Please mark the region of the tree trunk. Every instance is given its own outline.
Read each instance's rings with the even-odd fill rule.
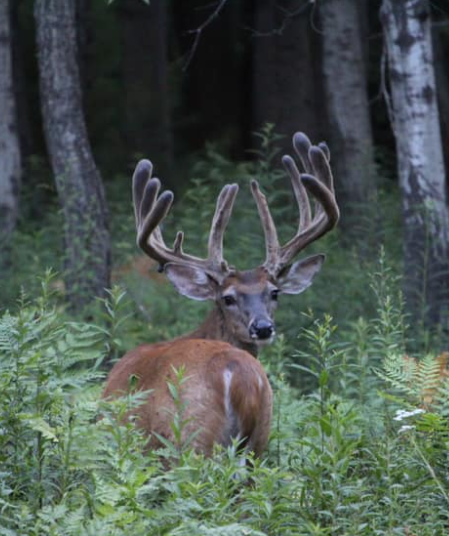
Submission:
[[[75,23],[75,0],[36,0],[35,9],[42,113],[47,146],[65,221],[65,236],[66,262],[65,279],[68,298],[73,309],[80,310],[96,296],[102,296],[110,281],[110,248],[106,206],[102,182],[92,155],[83,114],[77,54]]]
[[[446,200],[445,179],[433,61],[429,5],[427,0],[384,0],[381,11],[381,15],[388,55],[389,73],[391,89],[392,123],[395,136],[398,161],[398,172],[402,196],[404,231],[404,253],[405,293],[408,309],[415,319],[421,318],[429,324],[435,325],[440,321],[443,307],[447,307],[449,218]]]
[[[16,97],[17,117],[17,121],[21,150],[22,160],[26,160],[29,156],[38,152],[35,137],[33,133],[29,102],[28,101],[27,88],[33,84],[30,81],[30,76],[26,77],[25,74],[26,69],[25,65],[26,49],[23,42],[25,31],[20,27],[19,10],[24,0],[13,0],[11,3],[11,25],[12,47],[13,78],[14,92]],[[38,131],[40,124],[37,128]]]
[[[438,105],[440,113],[440,124],[443,143],[446,176],[449,171],[449,73],[446,58],[449,47],[443,48],[443,32],[441,26],[432,26],[432,40],[434,55],[434,60],[436,83],[438,101]]]
[[[165,186],[172,186],[173,145],[171,123],[170,95],[168,81],[167,2],[163,0],[153,0],[148,5],[140,0],[125,0],[120,3],[119,23],[120,21],[123,56],[122,68],[125,91],[124,105],[125,117],[125,138],[129,151],[140,156],[147,156],[154,161],[157,173],[161,176]]]
[[[21,156],[16,104],[13,81],[12,58],[11,16],[9,0],[3,0],[0,4],[0,257],[4,251],[4,247],[9,240],[10,236],[16,225],[18,216],[18,201],[21,173]]]
[[[218,141],[221,151],[225,151],[233,158],[239,159],[247,157],[245,153],[248,146],[251,112],[249,107],[251,75],[248,65],[250,59],[247,44],[248,34],[242,31],[246,24],[248,4],[246,0],[237,2],[228,0],[215,18],[209,21],[202,32],[197,46],[192,49],[196,37],[195,30],[202,26],[219,6],[216,2],[206,3],[202,0],[191,0],[187,2],[174,2],[173,23],[176,36],[175,44],[177,57],[183,56],[174,73],[179,81],[177,100],[178,113],[183,120],[177,122],[177,132],[181,148],[185,151],[203,151],[205,144]]]
[[[82,92],[83,102],[85,101],[85,95],[88,84],[88,69],[90,32],[89,19],[91,4],[90,0],[75,0],[75,22],[77,45],[77,62],[79,71],[81,91]]]
[[[368,206],[376,197],[376,189],[373,156],[372,130],[370,121],[365,58],[367,53],[362,44],[361,25],[360,0],[321,0],[320,5],[320,15],[322,27],[323,67],[326,101],[330,129],[329,138],[332,154],[335,155],[333,166],[335,175],[338,201],[341,208],[341,223],[345,232],[352,235],[360,229],[360,223],[366,213]]]
[[[275,124],[275,131],[285,136],[282,148],[291,152],[291,138],[294,132],[302,129],[314,142],[323,137],[323,119],[319,78],[316,71],[319,42],[310,22],[310,6],[304,5],[304,9],[298,10],[298,0],[285,0],[280,3],[274,0],[261,0],[256,2],[255,11],[253,46],[253,120],[254,130],[258,130],[267,122]]]

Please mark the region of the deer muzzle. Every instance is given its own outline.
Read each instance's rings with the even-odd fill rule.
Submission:
[[[252,339],[261,340],[266,340],[270,339],[274,336],[275,332],[275,328],[274,324],[271,320],[267,319],[256,319],[249,325],[249,332]]]

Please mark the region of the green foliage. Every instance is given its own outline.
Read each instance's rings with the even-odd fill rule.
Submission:
[[[191,534],[307,535],[446,534],[449,527],[447,461],[449,386],[441,370],[444,357],[405,361],[402,351],[408,337],[397,282],[383,254],[372,279],[375,316],[358,320],[341,334],[331,317],[307,313],[293,352],[282,335],[263,357],[275,395],[271,441],[265,458],[243,465],[236,444],[225,450],[219,447],[209,460],[190,451],[191,438],[183,437],[185,404],[181,395],[186,373],[177,369],[169,386],[176,407],[171,419],[175,443],[165,442],[158,453],[145,450],[146,439],[126,414],[145,400],[147,393],[135,392],[131,379],[129,392],[121,399],[102,402],[99,389],[100,365],[112,348],[119,349],[120,331],[131,319],[127,317],[126,295],[115,287],[104,304],[109,327],[64,320],[51,295],[51,273],[43,280],[41,295],[32,302],[23,297],[15,313],[5,312],[0,321],[0,534],[61,535],[96,534],[176,535]],[[431,388],[434,402],[423,412],[419,406]],[[292,381],[307,388],[303,396]]]
[[[379,203],[381,228],[368,236],[366,248],[340,246],[338,232],[327,235],[319,246],[329,254],[323,270],[310,290],[300,297],[281,297],[277,324],[278,338],[261,356],[275,394],[270,442],[265,456],[244,465],[236,444],[226,450],[218,447],[210,460],[191,452],[192,436],[186,437],[185,402],[181,395],[187,372],[178,368],[168,386],[176,408],[171,416],[174,443],[161,439],[163,446],[158,452],[147,451],[146,440],[127,413],[145,400],[149,393],[136,392],[132,377],[127,395],[113,401],[101,401],[102,367],[138,343],[169,339],[198,325],[208,306],[179,297],[168,283],[154,271],[140,276],[132,267],[135,254],[132,214],[118,186],[109,190],[114,218],[111,222],[116,263],[126,267],[104,301],[99,299],[88,323],[68,317],[55,290],[61,288],[61,281],[48,271],[42,282],[37,276],[46,264],[56,264],[59,216],[48,218],[39,230],[21,227],[5,294],[0,322],[0,535],[252,535],[341,536],[404,535],[437,536],[449,533],[449,479],[447,467],[449,400],[446,354],[432,350],[432,340],[410,332],[398,276],[400,252],[393,195]],[[297,211],[285,176],[279,172],[272,128],[268,126],[261,134],[260,162],[236,165],[209,148],[191,173],[194,178],[167,220],[164,230],[168,243],[179,227],[186,231],[186,250],[202,255],[217,194],[225,183],[237,182],[242,186],[226,238],[226,256],[240,268],[255,266],[263,260],[264,245],[258,217],[247,184],[256,176],[267,195],[282,240],[290,238],[297,224]],[[26,281],[31,300],[17,289]],[[367,233],[374,232],[372,219],[366,222]],[[413,347],[416,358],[405,355]]]
[[[175,381],[167,380],[167,386],[174,403],[174,412],[168,412],[168,417],[171,421],[171,427],[174,439],[173,443],[159,434],[155,434],[158,439],[165,448],[164,456],[169,460],[172,465],[175,461],[179,464],[183,463],[184,454],[190,450],[193,441],[202,428],[198,428],[186,438],[184,433],[188,424],[193,420],[185,416],[186,411],[189,401],[182,398],[182,386],[189,378],[185,373],[185,366],[179,369],[172,368],[175,376]]]
[[[103,307],[97,315],[99,319],[103,319],[106,325],[104,332],[106,339],[105,343],[107,348],[108,356],[108,361],[112,363],[116,362],[125,352],[126,347],[123,340],[126,335],[126,325],[131,316],[129,302],[126,298],[126,293],[119,285],[113,285],[111,289],[106,289],[107,298],[98,298]]]

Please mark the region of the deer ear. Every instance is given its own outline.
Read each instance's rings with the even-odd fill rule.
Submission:
[[[317,254],[298,261],[291,265],[284,274],[281,274],[278,279],[277,283],[281,292],[287,294],[299,294],[308,288],[312,283],[314,276],[318,273],[321,268],[325,258],[324,254]]]
[[[167,263],[164,268],[164,272],[180,294],[195,300],[202,301],[215,298],[217,289],[217,283],[204,272],[200,269],[192,266],[184,265],[173,263]]]

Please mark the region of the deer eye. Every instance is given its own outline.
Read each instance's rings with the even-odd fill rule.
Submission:
[[[234,296],[230,295],[226,295],[222,297],[222,298],[226,306],[231,306],[236,304],[236,300]]]
[[[272,300],[277,301],[278,299],[279,294],[279,290],[277,289],[273,290],[272,289],[270,296]]]

